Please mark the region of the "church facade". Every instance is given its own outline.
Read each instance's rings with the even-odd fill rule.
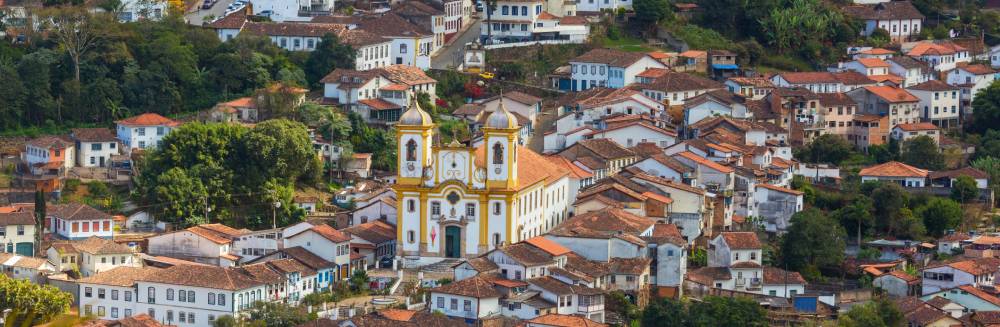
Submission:
[[[398,198],[397,223],[397,253],[402,259],[417,260],[424,258],[471,258],[485,253],[502,244],[514,243],[546,232],[565,219],[570,201],[568,174],[543,156],[518,145],[519,126],[515,117],[501,103],[499,108],[488,117],[483,129],[483,146],[471,147],[454,141],[446,145],[433,145],[435,125],[429,115],[416,105],[404,112],[397,125],[398,159],[397,165],[398,173],[397,184],[393,187]]]

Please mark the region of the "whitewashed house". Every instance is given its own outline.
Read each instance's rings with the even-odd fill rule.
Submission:
[[[858,174],[861,178],[862,183],[870,181],[889,182],[897,183],[904,187],[925,187],[929,171],[907,165],[903,163],[894,161],[890,161],[885,163],[861,169]]]
[[[920,300],[929,301],[939,297],[961,306],[963,310],[957,313],[961,316],[969,312],[983,312],[1000,311],[1000,299],[995,296],[980,289],[972,285],[963,285],[955,288],[945,289],[920,296]]]
[[[147,239],[148,244],[146,249],[148,254],[158,256],[163,256],[225,267],[233,266],[240,262],[240,256],[233,254],[232,247],[234,241],[250,232],[246,230],[239,230],[220,224],[203,224],[177,231],[153,236]]]
[[[24,152],[21,153],[21,159],[28,167],[33,175],[57,175],[62,176],[75,165],[75,151],[72,143],[59,137],[51,136],[43,136],[26,142]]]
[[[907,56],[917,59],[926,63],[935,70],[941,72],[946,72],[955,68],[960,64],[969,62],[971,60],[968,49],[947,40],[941,41],[921,41],[908,46],[910,50],[906,52]]]
[[[927,63],[912,58],[907,56],[898,56],[886,60],[890,66],[889,70],[891,74],[902,77],[903,79],[902,87],[908,88],[915,85],[926,82],[933,79],[934,72]]]
[[[922,294],[925,295],[965,285],[976,287],[993,285],[994,276],[997,272],[1000,265],[1000,259],[989,257],[991,258],[979,258],[953,262],[940,265],[927,267],[921,270],[922,282]]]
[[[11,212],[0,212],[0,253],[15,253],[24,256],[34,256],[37,245],[35,244],[36,228],[35,213],[29,208],[22,208]]]
[[[499,303],[501,295],[494,287],[492,283],[484,278],[478,276],[457,281],[429,290],[428,309],[432,312],[440,312],[447,316],[471,320],[475,320],[500,314],[501,310]]]
[[[937,80],[931,80],[905,88],[908,92],[919,98],[919,107],[922,111],[922,121],[929,122],[943,129],[959,127],[961,113],[959,109],[961,105],[961,99],[959,94],[962,90],[958,87],[952,86]]]
[[[43,284],[48,280],[46,276],[56,272],[54,267],[46,259],[28,256],[23,256],[10,253],[0,253],[0,270],[9,277],[15,279],[22,279],[27,280],[35,284]]]
[[[84,277],[90,276],[119,267],[141,267],[142,263],[131,248],[126,245],[117,243],[113,241],[97,237],[92,237],[82,240],[54,242],[45,252],[48,260],[58,272],[75,271]]]
[[[117,136],[124,146],[124,152],[128,153],[135,149],[155,148],[162,144],[162,139],[172,130],[181,124],[180,123],[155,113],[145,113],[140,115],[116,121],[117,127]]]
[[[75,141],[76,157],[76,165],[82,167],[103,167],[110,166],[111,156],[120,154],[119,142],[114,132],[109,129],[103,128],[79,128],[77,129],[72,129],[70,136]]]
[[[351,240],[350,236],[327,225],[319,225],[294,233],[284,233],[284,247],[291,247],[299,246],[315,254],[320,257],[337,265],[336,273],[333,277],[337,280],[342,280],[347,278],[351,275],[352,267],[350,267],[351,253],[349,244]]]
[[[63,239],[76,240],[88,238],[94,236],[111,239],[115,233],[114,228],[115,224],[111,215],[84,204],[70,203],[68,204],[49,205],[47,209],[47,217],[50,230],[54,230],[56,235]]]
[[[864,4],[847,6],[842,9],[846,15],[851,16],[864,22],[864,26],[860,33],[863,36],[870,36],[877,29],[881,29],[885,30],[889,33],[891,41],[895,43],[905,42],[914,36],[919,35],[924,17],[913,5],[910,1],[889,1],[875,4]]]
[[[961,86],[963,90],[962,99],[964,104],[969,105],[974,101],[976,94],[980,91],[990,86],[995,81],[1000,78],[1000,74],[995,70],[985,65],[979,64],[961,66],[947,73],[947,83],[954,86]]]
[[[636,76],[650,68],[667,69],[664,64],[644,53],[628,52],[609,49],[594,49],[569,61],[571,68],[571,90],[576,91],[581,91],[596,87],[621,88],[636,82]]]
[[[894,270],[875,277],[872,281],[872,285],[881,289],[891,296],[900,297],[915,296],[919,296],[921,291],[920,286],[920,277],[909,275],[902,271]]]
[[[756,184],[753,193],[753,197],[755,212],[751,215],[762,218],[765,223],[765,229],[769,232],[776,232],[780,233],[786,231],[790,224],[790,220],[793,215],[803,209],[803,192],[787,188],[769,184]]]

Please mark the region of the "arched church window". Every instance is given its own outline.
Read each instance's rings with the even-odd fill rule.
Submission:
[[[493,147],[493,164],[503,164],[503,147],[500,143],[496,143]]]
[[[411,139],[407,142],[406,147],[406,160],[409,161],[416,161],[416,146],[417,148],[416,142],[412,139]]]

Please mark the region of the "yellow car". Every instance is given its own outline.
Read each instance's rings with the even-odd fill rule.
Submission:
[[[482,72],[484,73],[480,73],[479,76],[484,79],[493,79],[495,76],[495,74],[490,72]]]

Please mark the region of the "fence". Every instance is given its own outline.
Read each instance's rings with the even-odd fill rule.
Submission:
[[[566,44],[581,44],[585,43],[585,40],[540,40],[538,41],[516,42],[512,43],[494,44],[484,46],[485,49],[494,49],[507,48],[529,46],[535,45],[539,45]]]

